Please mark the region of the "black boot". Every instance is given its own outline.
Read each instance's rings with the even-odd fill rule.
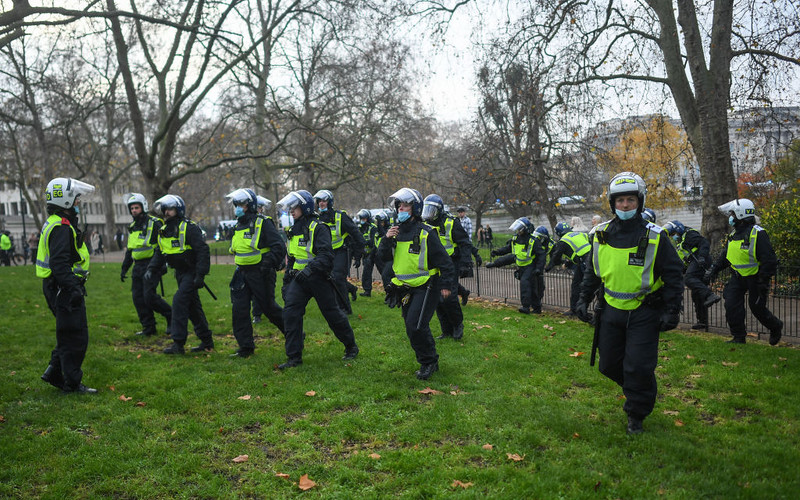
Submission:
[[[415,372],[416,377],[421,380],[427,380],[434,372],[438,371],[438,362],[435,362],[427,364],[422,364],[419,370]]]
[[[462,306],[467,304],[469,296],[471,292],[470,290],[466,289],[465,288],[463,294],[460,294],[461,298],[461,304]]]
[[[448,338],[452,338],[454,336],[451,334],[447,334],[443,333],[435,339],[440,340]]]
[[[773,346],[778,344],[782,336],[782,329],[784,325],[783,321],[779,320],[779,326],[775,329],[770,331],[769,344]]]
[[[721,297],[712,292],[705,298],[704,304],[703,304],[705,307],[709,307],[721,301]]]
[[[530,314],[530,308],[526,306],[523,306],[517,309],[521,313],[526,314]]]
[[[459,340],[463,338],[463,327],[464,329],[463,322],[456,327],[454,329],[453,334],[452,336],[454,340]]]
[[[253,355],[254,351],[253,349],[244,349],[240,348],[234,353],[229,356],[232,357],[247,358]],[[195,348],[191,349],[194,351]],[[213,350],[213,346],[212,344],[212,348]]]
[[[174,342],[173,343],[173,344],[168,347],[164,349],[163,353],[166,354],[170,355],[175,354],[183,354],[185,353],[184,346],[181,344]]]
[[[725,342],[727,343],[740,344],[745,344],[746,342],[746,338],[744,337],[733,337],[733,338]]]
[[[360,296],[365,297],[371,297],[371,291],[367,290],[363,291],[364,292],[359,293]]]
[[[201,340],[200,345],[191,348],[191,352],[195,352],[210,351],[214,349],[214,344],[213,339]]]
[[[46,369],[41,378],[44,381],[50,384],[59,389],[63,389],[64,384],[64,380],[61,371],[56,369],[51,363]]]
[[[285,363],[278,365],[278,369],[283,370],[294,367],[296,367],[302,364],[302,360],[300,359],[290,359],[285,362]]]
[[[627,430],[627,434],[632,435],[641,434],[643,431],[643,420],[629,415],[628,417]]]
[[[95,394],[99,391],[97,389],[88,387],[81,383],[77,387],[73,388],[64,387],[63,392],[67,393],[88,394]]]
[[[342,356],[342,360],[351,360],[356,358],[359,353],[359,350],[357,346],[352,346],[354,347],[347,348],[343,357]]]

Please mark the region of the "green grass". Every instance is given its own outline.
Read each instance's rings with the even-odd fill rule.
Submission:
[[[342,362],[343,346],[332,336],[312,300],[307,313],[304,365],[282,373],[273,367],[285,359],[281,335],[267,322],[256,326],[257,351],[250,359],[229,358],[237,345],[231,335],[227,285],[233,266],[214,266],[208,282],[220,299],[217,303],[201,292],[218,349],[210,354],[168,357],[159,352],[169,343],[165,337],[141,339],[127,284],[118,281],[118,265],[93,265],[88,290],[90,345],[84,365],[84,382],[102,391],[94,396],[64,395],[39,379],[54,344],[54,323],[32,268],[0,268],[0,285],[5,292],[0,369],[0,498],[287,498],[301,495],[326,498],[429,498],[456,495],[466,498],[794,498],[800,490],[798,432],[800,425],[800,350],[757,343],[732,348],[719,336],[673,332],[661,336],[658,400],[641,436],[627,437],[620,389],[589,366],[590,327],[556,315],[524,316],[497,304],[468,304],[464,342],[438,342],[441,370],[428,381],[417,381],[412,373],[418,368],[402,327],[399,311],[386,309],[380,295],[357,300],[351,319],[362,354],[352,363]],[[296,484],[303,473],[318,485],[303,494]],[[164,279],[168,295],[175,289],[170,274]],[[234,464],[233,457],[248,454],[248,462]],[[420,394],[427,386],[443,394]],[[452,485],[455,480],[473,484],[467,488]],[[508,453],[525,457],[520,461],[509,460]]]

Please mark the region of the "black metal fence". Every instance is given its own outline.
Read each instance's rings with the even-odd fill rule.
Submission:
[[[784,322],[783,336],[800,341],[800,267],[780,266],[772,284],[768,308]],[[490,299],[497,299],[513,304],[520,304],[519,283],[513,276],[513,270],[509,268],[479,268],[476,276],[459,280],[462,285],[471,290],[471,294]],[[547,308],[565,311],[569,309],[570,291],[572,276],[570,271],[561,269],[545,274],[545,291],[542,304]],[[709,331],[720,333],[727,333],[728,329],[725,318],[724,300],[709,309]],[[682,319],[684,329],[696,322],[689,289],[685,289]],[[768,337],[769,333],[748,311],[747,320],[747,331]],[[730,270],[725,270],[711,286],[718,295],[722,296],[722,290],[728,279]]]

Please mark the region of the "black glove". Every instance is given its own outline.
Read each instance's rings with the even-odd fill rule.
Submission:
[[[357,269],[360,267],[361,263],[361,259],[357,258],[355,260],[354,258],[353,266]]]
[[[489,261],[491,262],[486,263],[486,266],[485,266],[488,270],[488,268],[492,268],[497,267],[495,262]]]
[[[582,321],[589,323],[593,320],[592,315],[588,313],[588,303],[582,297],[577,303],[575,309],[576,316]]]
[[[476,264],[478,267],[482,266],[483,262],[482,258],[480,256],[476,256],[475,259]]]
[[[521,280],[521,273],[520,269],[516,269],[513,272],[514,279]]]
[[[84,295],[84,290],[80,287],[73,287],[69,293],[69,306],[73,309],[77,308],[81,305]]]
[[[492,257],[500,255],[499,251],[497,250],[491,250],[490,252],[490,256],[492,256]]]
[[[707,285],[711,283],[716,280],[717,274],[715,267],[711,266],[704,274],[703,279],[703,283]]]
[[[153,277],[153,273],[151,269],[149,267],[145,272],[143,276],[143,280],[146,282],[147,282],[151,281]]]
[[[204,281],[204,276],[200,275],[196,275],[194,278],[193,283],[195,289],[199,289],[203,288],[205,284]]]
[[[534,269],[532,272],[533,276],[538,276],[542,274],[542,270],[540,269]]]
[[[125,273],[121,273],[120,276],[120,281],[124,283],[126,278],[126,274]]]
[[[310,267],[306,266],[300,271],[299,271],[295,277],[295,279],[298,283],[302,283],[304,282],[311,277],[312,272]]]
[[[546,266],[544,270],[546,272],[550,272],[554,266],[551,264],[550,264]]]
[[[680,320],[680,310],[669,310],[662,313],[660,320],[660,331],[663,332],[675,329],[678,325]]]
[[[757,284],[757,290],[759,297],[766,301],[769,294],[770,284],[770,278],[763,278],[759,277]]]

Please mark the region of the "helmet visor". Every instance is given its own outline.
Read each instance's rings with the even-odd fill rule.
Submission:
[[[437,203],[425,201],[423,207],[421,215],[423,220],[435,220],[439,216],[441,207]]]
[[[389,197],[387,201],[387,205],[394,210],[396,202],[410,203],[411,204],[421,201],[413,191],[409,188],[402,188],[396,192]]]
[[[517,234],[518,234],[522,232],[527,229],[527,228],[524,222],[518,219],[517,221],[516,219],[508,229]]]
[[[68,182],[69,187],[67,189],[72,191],[76,197],[82,195],[88,195],[94,193],[95,189],[94,186],[75,179],[70,179],[69,184]]]
[[[229,193],[225,197],[227,202],[233,205],[245,205],[251,202],[250,194],[248,193],[246,189],[241,188]]]
[[[279,210],[289,212],[295,207],[300,205],[304,203],[303,198],[296,192],[292,191],[281,199],[277,203]]]

